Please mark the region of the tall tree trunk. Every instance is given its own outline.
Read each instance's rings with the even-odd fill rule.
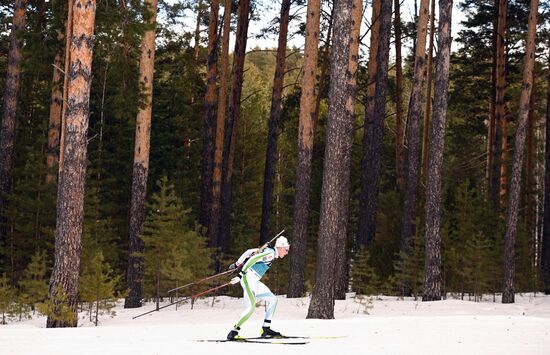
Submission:
[[[211,0],[210,9],[208,33],[208,50],[206,79],[207,83],[205,98],[205,114],[203,122],[203,130],[202,134],[203,138],[201,169],[201,189],[199,222],[201,226],[208,227],[211,204],[211,197],[213,166],[214,146],[214,135],[216,120],[216,105],[217,101],[216,88],[217,66],[217,49],[218,37],[217,28],[218,22],[219,0]],[[208,244],[209,247],[216,247],[218,242],[214,239],[209,239]]]
[[[282,99],[285,69],[286,50],[289,19],[289,15],[291,0],[283,0],[281,7],[278,46],[273,86],[271,108],[269,121],[267,145],[264,175],[262,214],[260,233],[260,245],[264,244],[269,240],[270,230],[270,220],[273,208],[273,193],[276,163],[277,157],[277,144],[282,108]]]
[[[492,39],[492,54],[491,77],[491,94],[489,102],[489,121],[487,145],[487,169],[486,173],[487,181],[488,196],[495,206],[497,206],[498,197],[497,197],[495,177],[497,175],[495,169],[495,150],[497,150],[497,127],[498,123],[496,120],[496,85],[497,47],[498,25],[498,6],[499,0],[493,0],[495,6],[494,6]]]
[[[506,42],[506,24],[508,4],[508,0],[499,0],[499,7],[497,33],[496,43],[497,53],[496,80],[496,89],[495,108],[496,122],[499,126],[500,148],[500,163],[499,186],[499,197],[500,205],[504,206],[507,190],[507,165],[508,161],[507,134],[507,123],[505,107],[506,71],[506,58],[505,54]]]
[[[395,57],[396,62],[395,66],[396,74],[396,92],[395,96],[396,108],[396,144],[395,155],[396,185],[399,191],[403,191],[405,183],[404,182],[404,138],[405,134],[404,130],[403,113],[403,80],[402,57],[401,29],[400,8],[400,0],[395,0],[394,30],[395,38]]]
[[[296,179],[293,218],[293,245],[290,251],[290,261],[289,284],[287,295],[288,298],[301,297],[305,294],[306,253],[307,235],[307,230],[309,219],[309,212],[312,154],[313,148],[316,94],[315,87],[317,67],[320,20],[320,0],[309,0],[307,6],[306,33],[303,64],[303,75],[301,83],[302,93],[301,91],[298,136]]]
[[[230,232],[230,218],[232,202],[232,179],[234,154],[236,143],[237,130],[240,113],[243,78],[250,10],[250,0],[241,0],[239,4],[235,47],[231,81],[231,86],[229,112],[224,140],[225,142],[223,161],[223,176],[221,196],[221,205],[220,226],[218,240],[218,245],[222,247],[222,251],[227,252]]]
[[[16,114],[18,101],[18,97],[21,83],[21,66],[22,60],[23,34],[25,25],[26,7],[26,0],[15,0],[13,18],[12,28],[9,39],[8,63],[3,100],[3,108],[1,125],[0,130],[0,231],[0,246],[2,239],[6,236],[4,224],[7,207],[7,196],[11,189],[11,183],[14,153],[16,130]]]
[[[548,59],[547,88],[546,127],[545,154],[544,192],[544,204],[543,227],[541,253],[542,279],[545,294],[550,294],[550,51],[549,53]]]
[[[143,106],[138,112],[136,120],[135,145],[134,156],[129,228],[129,245],[126,284],[129,293],[125,300],[125,308],[132,308],[141,307],[141,302],[143,286],[143,256],[144,246],[141,236],[146,214],[146,196],[149,165],[153,83],[155,48],[155,37],[157,10],[157,0],[146,0],[147,12],[146,20],[151,27],[144,33],[141,44],[141,53],[139,70],[141,94],[144,98]]]
[[[452,0],[439,0],[438,47],[439,51],[436,63],[436,69],[434,89],[434,108],[429,150],[429,170],[427,176],[425,213],[426,219],[425,277],[424,282],[423,301],[441,300],[442,281],[441,236],[440,232],[441,220],[441,184],[447,110],[447,99],[451,44]]]
[[[526,149],[525,176],[526,181],[525,184],[525,211],[524,215],[525,219],[525,226],[527,233],[528,240],[532,241],[533,259],[532,258],[533,265],[536,265],[535,252],[536,243],[535,236],[536,236],[535,229],[535,192],[534,175],[535,177],[534,168],[534,147],[535,143],[534,130],[535,123],[534,108],[534,93],[532,93],[530,99],[529,107]]]
[[[64,158],[64,150],[66,126],[66,118],[68,107],[68,101],[69,75],[66,74],[70,71],[71,56],[70,58],[71,51],[70,49],[73,31],[73,1],[71,0],[68,3],[67,20],[65,24],[65,58],[64,67],[65,71],[63,89],[63,101],[61,121],[60,147],[59,152],[59,156],[58,169],[62,171]]]
[[[352,0],[352,18],[349,57],[349,76],[350,83],[348,87],[349,92],[347,95],[349,98],[346,110],[352,113],[352,122],[355,122],[355,112],[354,108],[356,96],[357,84],[357,76],[360,36],[360,31],[362,20],[363,3],[362,0]],[[335,298],[341,300],[345,299],[349,283],[349,267],[348,238],[347,233],[339,233],[337,243],[337,247],[335,255],[336,259],[334,292]],[[347,224],[349,211],[345,211],[345,219]],[[389,40],[390,25],[388,25],[388,38]],[[388,16],[391,18],[391,7]],[[345,207],[349,209],[349,202]],[[385,0],[391,3],[392,0]],[[347,152],[351,154],[351,149]],[[347,157],[345,159],[352,159]]]
[[[57,166],[59,158],[58,151],[59,147],[61,119],[63,100],[63,90],[62,86],[63,78],[61,70],[63,63],[63,47],[61,42],[64,38],[63,32],[59,30],[57,38],[58,42],[57,49],[53,64],[53,73],[51,91],[51,98],[49,118],[48,140],[46,161],[47,165],[46,183],[51,183],[55,181],[57,176],[55,169]]]
[[[96,2],[92,0],[74,0],[72,24],[73,30],[70,49],[70,64],[66,122],[65,151],[64,162],[60,169],[57,200],[57,223],[55,237],[55,261],[50,281],[49,296],[54,302],[56,315],[59,315],[61,306],[68,306],[72,311],[73,319],[60,319],[50,316],[47,320],[47,327],[75,327],[77,323],[78,282],[79,278],[85,178],[86,176],[87,137],[89,110],[89,102],[92,74],[92,65],[93,39]],[[60,293],[67,297],[65,305],[60,304]]]
[[[432,98],[433,55],[434,46],[433,45],[434,41],[435,23],[435,0],[431,0],[431,7],[429,19],[430,23],[430,28],[427,71],[427,79],[426,96],[424,117],[423,126],[422,160],[422,171],[425,178],[428,170],[428,155],[429,133]]]
[[[418,185],[420,158],[420,120],[422,108],[422,85],[424,76],[425,68],[426,34],[429,9],[429,0],[421,0],[418,21],[414,71],[414,75],[411,95],[409,103],[407,136],[408,148],[408,167],[407,180],[403,208],[403,215],[401,237],[401,251],[408,253],[410,248],[411,239],[414,234],[414,220],[416,216],[417,191]]]
[[[370,48],[368,70],[368,74],[367,93],[365,103],[365,119],[363,141],[363,148],[361,166],[361,186],[358,221],[358,229],[356,238],[356,242],[359,248],[367,247],[374,239],[376,224],[376,220],[379,186],[381,151],[383,136],[383,117],[380,122],[379,117],[375,117],[376,77],[378,70],[378,66],[377,57],[380,39],[379,35],[381,26],[380,15],[382,0],[375,0],[373,3]]]
[[[333,21],[332,10],[329,15],[330,16],[328,26],[326,40],[324,44],[322,52],[319,55],[319,59],[320,71],[318,83],[318,88],[316,98],[315,110],[314,119],[313,132],[315,132],[317,125],[319,121],[319,115],[320,105],[322,97],[321,93],[326,84],[327,75],[330,63],[330,50],[332,33]]]
[[[199,57],[200,51],[200,24],[202,19],[203,11],[203,1],[199,0],[197,6],[197,15],[195,31],[194,44],[194,58],[197,63]]]
[[[334,255],[340,236],[347,234],[349,203],[349,196],[351,151],[353,135],[353,99],[350,88],[351,84],[349,69],[349,59],[352,18],[352,0],[337,0],[334,4],[334,33],[331,57],[329,100],[329,115],[327,125],[327,135],[324,166],[317,259],[315,283],[309,308],[307,318],[334,319],[334,283],[336,259]]]
[[[220,83],[218,99],[215,144],[212,184],[211,206],[208,231],[209,239],[217,244],[217,239],[219,234],[220,220],[222,172],[224,141],[225,122],[227,102],[227,77],[229,62],[228,57],[231,22],[231,12],[232,0],[225,0],[225,4],[223,22],[223,29],[220,66]]]
[[[505,236],[503,288],[502,303],[514,303],[515,261],[515,240],[517,229],[517,221],[520,192],[521,174],[527,128],[527,122],[529,111],[529,105],[533,82],[533,72],[535,57],[535,51],[536,31],[539,0],[531,0],[523,71],[522,88],[519,105],[519,109],[516,134],[509,196],[506,214]]]

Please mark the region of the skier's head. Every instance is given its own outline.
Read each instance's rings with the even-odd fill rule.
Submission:
[[[286,237],[282,236],[281,236],[276,240],[275,245],[275,247],[277,251],[277,255],[280,259],[287,255],[290,247],[290,245]]]

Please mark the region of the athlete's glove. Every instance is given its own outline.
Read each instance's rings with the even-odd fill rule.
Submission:
[[[228,270],[235,270],[237,267],[236,263],[233,263],[229,265]]]

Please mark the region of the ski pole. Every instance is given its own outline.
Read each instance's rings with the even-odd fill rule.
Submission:
[[[188,287],[205,281],[234,272],[236,270],[227,270],[227,271],[216,274],[187,284],[185,285],[174,288],[167,291],[168,294],[180,289]]]
[[[201,296],[206,294],[231,285],[231,284],[232,283],[228,282],[223,284],[206,290],[194,295],[190,296],[188,296],[182,299],[163,306],[144,313],[138,315],[133,317],[132,319],[136,319],[137,318],[160,310],[177,304],[190,299],[194,300],[195,299]]]

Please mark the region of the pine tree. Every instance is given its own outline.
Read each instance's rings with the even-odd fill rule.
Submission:
[[[121,276],[114,276],[111,266],[106,262],[102,252],[99,249],[88,263],[83,263],[82,272],[79,282],[79,292],[80,300],[89,304],[90,321],[93,321],[96,327],[98,325],[99,315],[105,313],[109,313],[113,317],[116,313],[110,311],[116,306],[116,300],[121,296],[114,291],[120,286]]]
[[[492,260],[490,253],[492,245],[489,239],[480,232],[471,235],[467,238],[464,253],[464,267],[463,271],[464,275],[465,290],[474,295],[474,301],[481,301],[483,294],[489,291],[490,280],[493,276],[491,272],[490,264]]]
[[[176,196],[173,185],[169,183],[167,178],[163,177],[157,182],[158,192],[152,195],[149,207],[149,213],[146,220],[142,237],[144,244],[144,278],[145,296],[149,297],[154,296],[158,302],[163,291],[178,284],[186,283],[209,274],[210,251],[206,246],[206,240],[197,233],[189,224],[188,215],[190,209],[184,209],[181,199]]]
[[[352,257],[351,268],[351,273],[350,271],[352,288],[357,294],[366,295],[375,295],[380,289],[380,280],[374,269],[370,264],[370,257],[368,249],[363,248]]]
[[[13,308],[13,302],[15,298],[15,290],[10,286],[9,281],[4,273],[0,279],[0,312],[2,316],[2,321],[0,324],[6,324],[6,317],[12,316]]]
[[[46,263],[46,255],[45,251],[35,253],[32,257],[31,261],[25,270],[23,277],[19,282],[20,296],[20,302],[29,305],[34,312],[36,304],[43,302],[47,298],[48,292],[48,283],[46,277],[47,268]]]

